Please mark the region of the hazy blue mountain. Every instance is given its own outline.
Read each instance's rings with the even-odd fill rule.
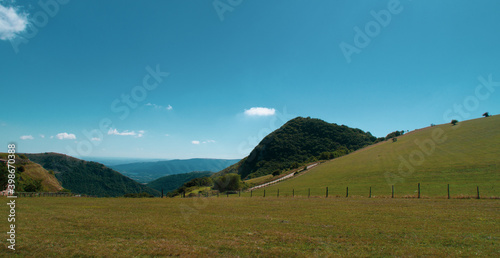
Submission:
[[[147,183],[164,176],[191,172],[196,171],[206,171],[217,172],[234,164],[240,160],[236,159],[203,159],[199,158],[197,159],[175,160],[152,162],[139,162],[112,166],[110,167],[129,177],[141,183]]]
[[[138,158],[134,158],[114,157],[75,157],[83,160],[97,162],[105,165],[109,167],[124,164],[136,163],[141,162],[150,162],[165,161],[169,159],[156,159]]]

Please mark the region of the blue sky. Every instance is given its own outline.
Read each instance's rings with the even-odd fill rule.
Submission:
[[[16,143],[18,152],[58,152],[76,156],[172,158],[244,158],[264,136],[296,116],[309,116],[362,129],[380,137],[394,130],[411,130],[456,119],[463,120],[479,117],[485,112],[500,114],[500,1],[394,1],[284,1],[245,0],[187,1],[70,1],[42,0],[43,6],[37,1],[0,1],[0,82],[2,109],[0,116],[0,143],[6,151],[8,143]]]

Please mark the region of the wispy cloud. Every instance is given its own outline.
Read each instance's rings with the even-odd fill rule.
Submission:
[[[145,131],[144,130],[140,130],[136,133],[135,131],[131,131],[127,130],[120,132],[115,128],[115,129],[110,128],[108,132],[108,135],[112,135],[127,136],[133,136],[137,138],[143,137],[145,133]]]
[[[60,140],[69,140],[76,139],[76,138],[75,134],[69,134],[65,132],[64,133],[60,133],[56,135],[56,138]]]
[[[27,14],[23,13],[18,10],[20,8],[10,7],[6,7],[0,3],[0,40],[9,40],[15,38],[17,35],[25,30],[28,24]]]
[[[195,140],[190,143],[197,145],[202,144],[214,143],[217,141],[213,140],[211,140],[201,141]]]
[[[165,110],[169,110],[169,111],[173,109],[174,108],[170,105],[166,106],[166,107],[164,106],[151,103],[147,103],[147,104],[144,105],[147,106],[155,108],[153,109]]]
[[[103,139],[96,137],[94,137],[90,140],[93,141],[100,141]]]
[[[24,135],[19,138],[22,140],[32,140],[35,138],[31,135]]]
[[[270,116],[275,115],[275,109],[273,108],[257,107],[253,107],[244,111],[244,114],[248,116]]]
[[[38,135],[42,138],[45,138],[45,135],[42,134]]]

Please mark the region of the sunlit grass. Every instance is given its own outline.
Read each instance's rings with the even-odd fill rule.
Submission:
[[[17,217],[17,255],[29,257],[66,256],[167,256],[171,255],[194,256],[328,256],[369,256],[373,255],[422,256],[468,256],[477,255],[494,257],[500,255],[500,202],[496,200],[421,199],[313,198],[279,198],[273,197],[237,198],[217,197],[207,198],[130,199],[120,198],[41,198],[18,198]],[[5,240],[0,246],[2,256],[9,256],[13,253],[7,249]],[[1,219],[0,228],[5,231],[8,226],[6,219]],[[0,215],[6,218],[7,209],[2,208]]]
[[[500,197],[499,185],[500,181],[500,115],[491,117],[461,122],[456,126],[448,124],[427,128],[399,137],[397,142],[388,141],[383,143],[371,146],[357,152],[325,163],[300,176],[266,188],[267,194],[276,195],[278,189],[284,194],[292,195],[292,191],[299,195],[307,195],[310,187],[312,195],[325,196],[327,186],[331,196],[345,196],[347,186],[351,195],[364,196],[368,197],[371,186],[373,196],[391,196],[393,184],[395,188],[395,195],[400,197],[407,196],[417,196],[417,184],[421,183],[421,196],[440,197],[447,197],[447,185],[450,184],[450,193],[451,197],[470,196],[477,196],[477,185],[481,196],[490,197]],[[421,161],[411,164],[410,155],[418,152],[422,153],[424,157]],[[428,147],[423,150],[415,143],[434,141],[434,150]],[[433,140],[433,135],[442,132],[442,136],[434,138],[445,139],[439,143]],[[252,193],[259,196],[263,196],[263,188]],[[404,164],[410,164],[412,171]],[[418,160],[414,154],[414,162]],[[409,163],[402,162],[402,158]]]

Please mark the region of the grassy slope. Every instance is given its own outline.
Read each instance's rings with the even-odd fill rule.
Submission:
[[[52,192],[56,192],[63,189],[63,188],[59,182],[54,175],[52,175],[40,165],[32,162],[30,162],[24,166],[26,170],[23,173],[34,179],[42,180],[42,186],[44,189],[44,191]]]
[[[476,195],[476,186],[480,186],[481,195],[490,196],[500,196],[500,168],[500,116],[493,116],[488,118],[483,118],[461,122],[456,126],[446,124],[422,129],[400,137],[397,142],[388,141],[368,147],[352,154],[327,162],[298,177],[270,187],[266,188],[266,192],[274,194],[279,188],[282,195],[290,195],[293,188],[296,194],[307,195],[307,189],[311,188],[311,195],[325,195],[325,187],[329,186],[329,194],[345,196],[347,185],[351,194],[367,196],[371,186],[373,195],[391,195],[391,185],[395,185],[395,191],[397,196],[416,195],[417,183],[421,183],[422,195],[427,196],[446,196],[446,184],[450,184],[451,195]],[[400,156],[409,161],[410,153],[421,150],[414,141],[423,141],[432,139],[432,134],[440,131],[444,132],[445,141],[436,145],[435,149],[430,155],[424,154],[424,158],[421,164],[416,163],[412,173],[404,173],[409,171],[404,165],[402,169],[403,173],[398,172],[401,163]],[[418,156],[414,159],[418,162]]]
[[[16,216],[17,254],[26,257],[54,257],[91,256],[104,257],[161,256],[263,256],[322,257],[331,255],[344,257],[361,256],[472,256],[498,257],[500,248],[500,233],[498,229],[500,202],[496,200],[391,199],[289,198],[200,198],[184,199],[177,198],[159,199],[91,198],[41,198],[19,198]],[[1,241],[0,246],[0,256],[9,256],[13,253],[7,249],[7,241]],[[7,231],[8,222],[3,218],[0,222],[0,229]],[[7,218],[8,208],[1,208],[0,217]],[[1,203],[7,202],[6,198],[0,198]]]
[[[43,191],[48,192],[56,192],[63,189],[60,183],[53,174],[52,175],[40,165],[29,161],[21,165],[26,169],[22,174],[30,178],[38,180],[42,180]],[[7,159],[7,153],[0,153],[0,159]]]

